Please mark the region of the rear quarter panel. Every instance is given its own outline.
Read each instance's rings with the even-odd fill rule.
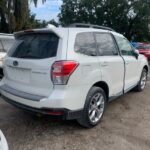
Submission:
[[[81,31],[77,29],[75,30],[69,29],[68,47],[67,54],[67,60],[72,60],[78,62],[78,66],[75,70],[70,77],[67,85],[65,86],[66,90],[71,91],[65,94],[67,94],[72,95],[72,100],[69,102],[71,103],[75,106],[83,108],[84,106],[85,100],[88,93],[90,89],[96,82],[101,81],[101,74],[99,62],[97,57],[93,56],[89,56],[75,52],[74,49],[75,40],[77,33],[80,33]],[[61,86],[60,88],[62,88]]]

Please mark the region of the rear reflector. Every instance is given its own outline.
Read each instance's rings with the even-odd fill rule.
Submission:
[[[47,113],[50,115],[64,115],[64,112],[60,111],[48,111]]]
[[[54,84],[67,84],[68,80],[70,76],[74,71],[77,67],[78,65],[78,63],[74,61],[58,61],[54,63],[52,67],[52,80]]]

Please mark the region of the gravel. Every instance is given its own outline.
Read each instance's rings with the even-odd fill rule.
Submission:
[[[135,92],[130,92],[119,98],[109,103],[103,118],[100,124],[94,128],[90,129],[85,129],[78,125],[77,121],[55,121],[43,116],[44,117],[37,117],[30,114],[24,112],[12,106],[4,101],[0,97],[0,128],[6,136],[9,146],[10,150],[48,150],[52,149],[57,150],[107,150],[150,150],[150,86],[150,82],[149,80],[147,86],[144,91],[139,93]]]

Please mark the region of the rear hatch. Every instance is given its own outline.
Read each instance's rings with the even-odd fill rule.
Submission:
[[[55,62],[56,58],[59,40],[59,37],[53,33],[46,33],[30,32],[32,33],[27,33],[17,36],[16,41],[12,48],[11,49],[8,54],[8,58],[7,56],[4,63],[5,84],[17,90],[32,94],[43,96],[49,96],[49,95],[53,89],[53,84],[51,80],[51,67],[54,62]]]

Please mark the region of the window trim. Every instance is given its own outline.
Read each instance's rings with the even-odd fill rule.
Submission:
[[[122,56],[121,52],[118,45],[114,35],[112,34],[114,33],[110,33],[113,39],[118,52],[118,55]]]
[[[97,56],[108,56],[106,57],[115,56],[119,56],[120,55],[120,51],[119,50],[116,42],[114,38],[112,33],[110,32],[93,32],[95,39],[97,52]],[[96,43],[98,43],[96,39],[96,34],[105,34],[110,35],[116,49],[117,55],[103,55],[99,52],[98,48],[98,44]]]

